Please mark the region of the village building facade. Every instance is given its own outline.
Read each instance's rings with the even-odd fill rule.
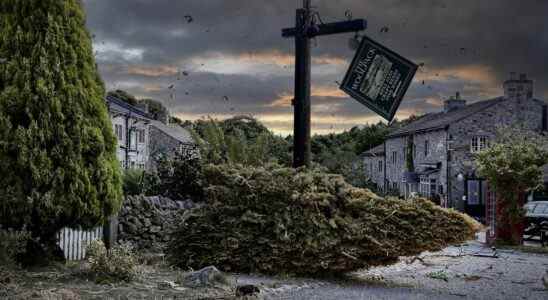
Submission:
[[[362,155],[367,177],[380,190],[393,193],[406,198],[416,194],[433,200],[443,206],[459,209],[483,221],[488,188],[485,180],[477,173],[474,154],[486,148],[502,129],[508,127],[523,128],[525,133],[542,132],[547,131],[547,107],[545,102],[533,97],[533,82],[522,73],[518,79],[513,73],[510,79],[504,82],[504,96],[468,104],[459,94],[445,101],[443,112],[428,114],[391,133],[383,144],[366,152]]]
[[[197,151],[195,144],[188,130],[176,124],[171,125],[167,123],[169,117],[163,118],[163,120],[155,120],[150,117],[146,106],[133,106],[122,100],[109,95],[106,100],[114,132],[116,136],[118,144],[117,151],[117,157],[123,169],[132,169],[155,170],[159,158],[167,156],[173,158],[179,153],[187,151]]]

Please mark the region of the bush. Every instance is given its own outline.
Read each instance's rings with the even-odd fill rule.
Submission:
[[[161,195],[176,200],[185,200],[188,198],[195,200],[201,200],[203,196],[202,179],[202,164],[199,157],[195,153],[189,152],[178,153],[174,158],[165,156],[159,159],[156,171],[145,175],[144,182],[145,194],[151,196]]]
[[[124,281],[128,282],[134,280],[138,274],[137,269],[137,259],[130,246],[128,245],[117,245],[108,251],[102,241],[98,240],[90,243],[86,250],[86,257],[90,267],[91,274],[97,282],[103,283],[108,282],[113,282]]]
[[[137,169],[128,169],[130,170],[125,170],[123,180],[123,187],[124,195],[128,196],[129,195],[139,195],[143,193],[143,183],[144,171]]]
[[[415,255],[428,250],[439,250],[448,245],[462,242],[473,237],[478,227],[474,221],[457,212],[443,209],[426,200],[402,201],[391,198],[382,198],[365,189],[351,187],[341,176],[328,174],[315,170],[297,170],[275,166],[252,168],[222,165],[209,165],[204,168],[204,176],[208,205],[185,214],[168,247],[168,260],[178,267],[198,269],[210,265],[215,265],[226,271],[274,273],[287,273],[318,276],[351,271],[370,266],[388,264],[396,261],[399,256]]]
[[[26,231],[22,231],[4,230],[0,228],[0,266],[13,267],[18,265],[17,261],[20,256],[25,252],[27,242],[30,238],[30,233]]]

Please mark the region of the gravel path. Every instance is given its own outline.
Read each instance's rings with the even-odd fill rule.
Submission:
[[[273,279],[264,277],[254,277],[238,276],[238,282],[262,285],[264,299],[548,299],[548,292],[541,281],[548,268],[548,255],[540,254],[533,254],[507,250],[497,250],[497,258],[492,257],[493,251],[476,242],[471,242],[463,246],[447,248],[439,252],[422,254],[418,259],[403,258],[401,262],[393,266],[376,268],[352,274],[351,280],[343,282],[333,282],[317,280],[294,279],[290,281]]]
[[[380,267],[350,274],[347,279],[337,281],[291,278],[283,278],[249,275],[232,275],[236,285],[251,284],[258,286],[261,291],[260,299],[268,300],[327,299],[345,300],[362,299],[543,299],[548,299],[548,292],[541,281],[548,268],[548,254],[533,254],[507,250],[497,250],[497,258],[493,257],[493,251],[477,242],[471,242],[460,247],[450,247],[436,253],[425,253],[416,258],[402,258],[400,263],[387,267]],[[235,299],[233,286],[194,289],[177,286],[165,289],[160,287],[162,283],[175,281],[180,275],[180,271],[149,266],[143,273],[140,279],[129,284],[99,285],[74,275],[69,271],[56,271],[26,272],[12,278],[11,282],[0,284],[0,299],[179,299]]]

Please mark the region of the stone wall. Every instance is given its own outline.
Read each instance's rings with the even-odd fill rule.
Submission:
[[[129,242],[138,249],[157,251],[163,251],[170,234],[177,225],[178,218],[185,211],[193,208],[196,206],[191,200],[181,201],[176,201],[163,197],[156,196],[152,197],[138,196],[127,196],[118,217],[118,242]]]
[[[542,107],[544,103],[540,101],[532,99],[508,99],[504,101],[450,125],[448,132],[452,141],[452,150],[449,168],[448,176],[450,180],[450,194],[449,205],[462,210],[464,206],[465,185],[466,181],[460,182],[456,180],[458,175],[461,174],[466,178],[471,178],[478,177],[474,160],[474,155],[471,151],[471,141],[473,137],[478,136],[486,137],[490,141],[494,140],[498,131],[505,127],[522,127],[539,133],[542,129]]]
[[[366,178],[367,178],[377,185],[378,190],[384,190],[384,170],[385,164],[384,160],[385,158],[384,153],[380,153],[375,155],[370,155],[363,158],[364,165]],[[380,168],[378,167],[380,163]]]

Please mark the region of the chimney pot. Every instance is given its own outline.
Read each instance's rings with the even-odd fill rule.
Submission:
[[[521,73],[520,76],[520,80],[523,81],[527,79],[527,75],[525,73]]]
[[[456,99],[459,100],[460,98],[460,92],[456,92]]]

